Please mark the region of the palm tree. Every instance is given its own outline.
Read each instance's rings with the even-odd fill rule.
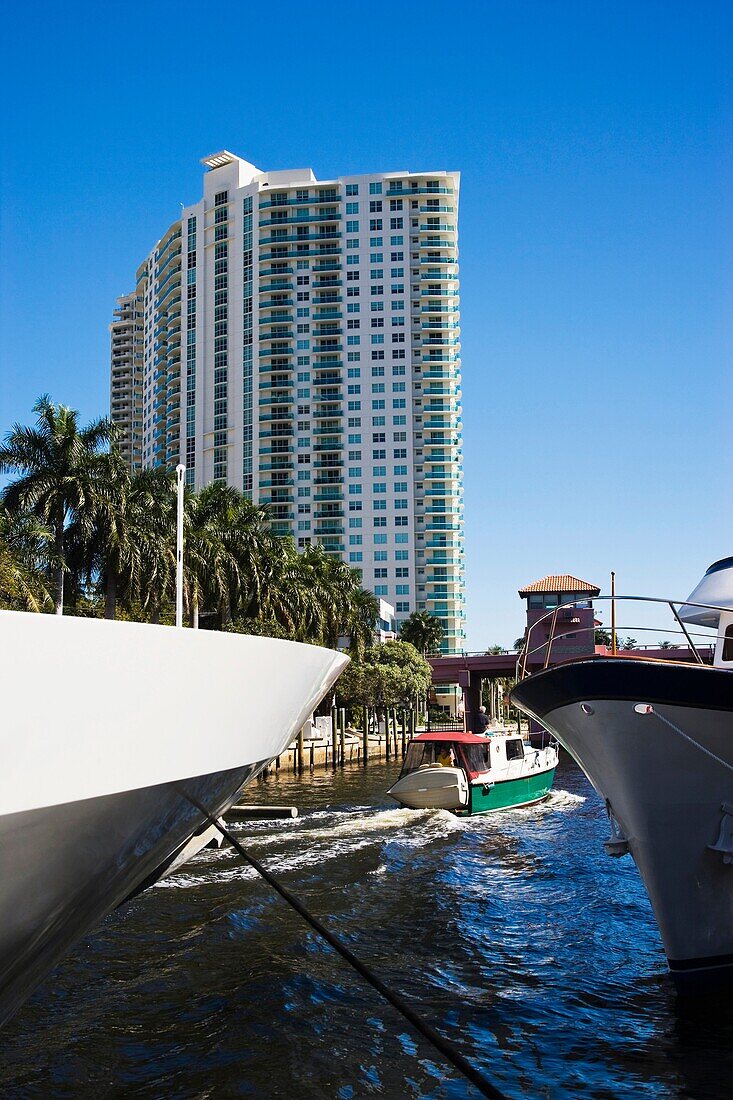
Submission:
[[[63,615],[64,577],[67,571],[65,535],[67,524],[75,519],[80,525],[90,521],[91,509],[99,495],[101,484],[101,451],[113,437],[113,428],[107,417],[97,420],[79,430],[77,412],[65,406],[53,404],[47,394],[36,402],[33,410],[37,417],[35,427],[14,425],[0,449],[0,472],[19,472],[21,476],[5,488],[3,498],[8,509],[29,512],[51,528],[53,536],[53,554],[50,562],[53,581],[55,614]]]
[[[400,640],[411,643],[423,655],[438,652],[444,632],[442,622],[436,617],[425,611],[417,612],[412,613],[402,625],[399,632]]]
[[[43,573],[44,551],[51,539],[51,532],[32,515],[12,512],[0,501],[0,606],[34,612],[39,612],[52,606],[51,597],[47,590]]]
[[[213,482],[197,494],[186,492],[184,505],[184,597],[193,627],[198,628],[201,608],[221,612],[224,621],[229,619],[249,581],[247,570],[253,566],[253,548],[259,523],[259,516],[242,503],[244,498],[235,488]]]

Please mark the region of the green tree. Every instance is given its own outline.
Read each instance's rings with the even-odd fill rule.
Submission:
[[[438,653],[444,632],[442,621],[428,612],[419,612],[415,611],[403,623],[399,632],[400,640],[412,645],[423,655]]]
[[[35,403],[36,424],[32,427],[15,424],[0,447],[0,473],[20,473],[19,477],[6,487],[3,496],[6,506],[13,511],[31,513],[52,531],[52,550],[47,557],[53,580],[54,607],[56,614],[63,614],[64,596],[64,579],[68,569],[66,558],[66,529],[69,522],[85,523],[90,521],[91,511],[103,488],[102,472],[103,468],[102,452],[113,437],[113,430],[108,418],[99,419],[80,429],[77,412],[65,406],[53,404],[47,394]]]
[[[6,609],[39,612],[50,608],[54,605],[46,586],[43,568],[47,547],[52,538],[51,532],[32,515],[12,512],[0,501],[0,606]]]
[[[409,643],[402,641],[388,641],[366,649],[362,661],[353,660],[342,674],[336,686],[337,694],[350,705],[365,705],[371,707],[412,707],[416,698],[423,698],[428,691],[431,683],[431,669],[426,659]]]

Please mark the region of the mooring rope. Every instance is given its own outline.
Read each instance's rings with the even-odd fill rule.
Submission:
[[[729,763],[705,747],[650,705],[650,710],[646,712],[654,716],[705,755],[728,770],[733,772],[733,766]]]
[[[179,785],[178,789],[219,831],[245,861],[345,960],[411,1024],[413,1028],[433,1045],[447,1061],[474,1085],[483,1096],[498,1100],[507,1100],[506,1095],[495,1086],[460,1053],[453,1043],[446,1039],[416,1013],[403,997],[391,989],[360,959],[352,952],[348,946],[307,909],[299,899],[247,851],[237,838],[192,795]]]

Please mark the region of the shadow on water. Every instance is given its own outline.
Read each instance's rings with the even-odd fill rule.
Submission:
[[[465,821],[440,811],[408,811],[394,806],[384,793],[396,774],[394,764],[316,773],[304,782],[283,771],[247,792],[252,801],[299,804],[303,816],[287,823],[234,824],[249,847],[387,981],[406,996],[509,1096],[678,1097],[712,1100],[729,1096],[733,1069],[733,1011],[726,1001],[681,1002],[671,986],[648,901],[630,859],[611,861],[602,852],[607,825],[600,801],[571,762],[564,761],[551,798],[541,806]],[[298,1097],[465,1097],[475,1095],[427,1046],[228,849],[204,855],[112,917],[68,958],[3,1032],[2,1096]]]

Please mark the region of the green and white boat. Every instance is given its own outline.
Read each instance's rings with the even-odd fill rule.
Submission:
[[[416,809],[434,808],[452,811],[461,817],[529,805],[545,799],[551,790],[559,755],[555,742],[543,748],[535,748],[516,733],[480,736],[469,733],[443,734],[426,732],[410,740],[399,779],[387,793],[402,805]]]

